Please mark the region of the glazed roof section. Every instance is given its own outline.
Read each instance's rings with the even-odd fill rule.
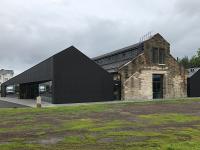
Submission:
[[[93,58],[93,60],[103,68],[109,72],[112,73],[117,72],[120,67],[127,63],[135,58],[143,52],[144,48],[143,49],[144,42],[141,42],[121,49],[105,54],[98,57]]]

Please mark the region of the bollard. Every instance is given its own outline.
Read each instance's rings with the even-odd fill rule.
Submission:
[[[41,96],[38,96],[36,99],[36,106],[37,108],[41,108],[42,107],[41,100]]]

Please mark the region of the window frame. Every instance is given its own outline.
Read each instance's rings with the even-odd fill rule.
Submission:
[[[165,53],[165,49],[161,48],[156,48],[156,47],[152,49],[152,60],[153,64],[163,65],[167,64],[165,62],[165,58],[166,54]],[[161,52],[162,50],[162,54],[161,56]]]

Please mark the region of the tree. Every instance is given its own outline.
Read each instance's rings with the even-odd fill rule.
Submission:
[[[186,56],[182,58],[179,62],[181,64],[186,68],[188,69],[189,68],[195,68],[200,67],[200,48],[197,50],[197,54],[191,57],[191,59],[190,59]]]
[[[200,67],[200,49],[198,49],[197,54],[197,55],[192,56],[192,58],[190,60],[190,67],[194,68],[199,67]]]
[[[180,60],[179,63],[181,64],[186,68],[190,68],[190,61],[188,57],[189,56],[186,56]]]

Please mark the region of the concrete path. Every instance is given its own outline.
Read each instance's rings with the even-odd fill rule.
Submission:
[[[62,104],[53,104],[46,102],[42,101],[42,107],[56,107],[71,106],[87,105],[98,104],[110,104],[119,103],[123,103],[132,102],[130,101],[115,101],[99,102],[92,102],[82,103],[78,103]],[[17,104],[26,106],[34,108],[36,107],[36,100],[30,99],[19,99],[11,97],[0,97],[0,101],[8,102]]]
[[[11,97],[0,97],[0,101],[8,102],[9,103],[13,103],[26,106],[29,107],[35,108],[36,106],[36,100],[30,99],[19,99]],[[118,103],[121,101],[117,101],[103,102],[94,102],[82,103],[78,103],[62,104],[53,104],[46,102],[42,101],[42,107],[56,107],[71,106],[87,105],[95,104],[99,104],[112,103]],[[122,100],[121,102],[123,102]]]
[[[72,106],[88,105],[99,104],[108,104],[125,103],[139,102],[156,101],[166,101],[168,100],[161,99],[159,100],[134,100],[120,101],[116,101],[100,102],[94,102],[84,103],[80,103],[64,104],[53,104],[46,102],[42,101],[42,107],[55,107]],[[9,102],[7,103],[12,103],[20,105],[25,105],[23,106],[31,107],[35,108],[36,106],[36,100],[30,99],[21,99],[6,97],[0,97],[0,101]],[[179,100],[186,100],[195,99],[197,98],[179,98]],[[172,100],[174,99],[169,99]],[[176,100],[175,98],[174,100]]]
[[[22,105],[9,102],[3,101],[0,100],[0,108],[18,108],[29,107],[27,106]]]
[[[36,107],[36,100],[30,99],[21,99],[6,97],[0,97],[0,101],[9,102],[9,103],[13,103],[26,106],[31,107]],[[42,102],[42,107],[52,107],[56,105],[46,102]]]

